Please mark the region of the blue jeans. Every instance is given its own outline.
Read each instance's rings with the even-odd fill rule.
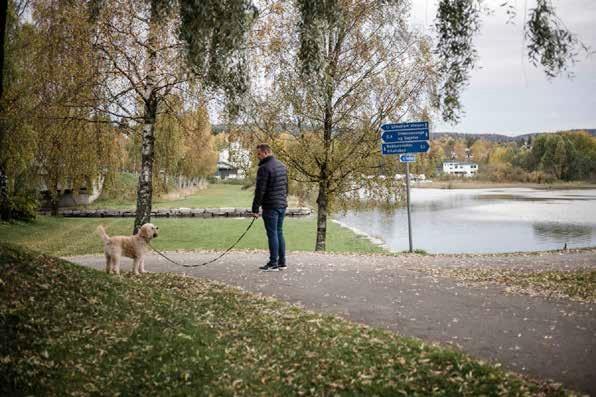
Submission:
[[[275,208],[273,209],[263,209],[262,215],[268,239],[268,243],[270,254],[269,263],[273,265],[285,263],[285,241],[282,228],[286,210],[285,208]]]

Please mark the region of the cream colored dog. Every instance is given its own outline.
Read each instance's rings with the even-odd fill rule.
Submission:
[[[106,272],[109,273],[113,272],[119,275],[120,271],[120,260],[122,255],[133,259],[133,270],[134,274],[144,273],[144,256],[146,252],[148,242],[152,239],[158,236],[158,228],[150,223],[146,223],[139,229],[138,233],[132,236],[118,236],[110,237],[107,235],[103,226],[98,226],[97,231],[104,242],[104,251],[106,259]]]

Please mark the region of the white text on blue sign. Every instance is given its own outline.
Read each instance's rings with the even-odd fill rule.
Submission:
[[[405,162],[409,163],[412,162],[416,162],[416,155],[414,154],[402,154],[399,156],[400,162],[405,163]]]
[[[430,145],[428,141],[417,141],[415,142],[393,143],[382,143],[382,154],[385,155],[401,154],[408,153],[426,153],[430,149]]]
[[[428,122],[413,122],[411,123],[390,123],[381,125],[381,129],[385,131],[405,130],[410,129],[428,129]]]
[[[390,131],[382,131],[381,137],[382,141],[387,143],[398,142],[423,141],[429,140],[429,134],[428,130],[394,130]]]

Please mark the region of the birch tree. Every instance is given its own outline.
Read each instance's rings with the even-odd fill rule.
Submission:
[[[134,234],[142,224],[149,222],[152,206],[156,125],[159,115],[168,112],[171,105],[167,100],[174,94],[184,94],[191,83],[180,56],[184,45],[176,34],[179,25],[175,7],[168,1],[104,0],[95,14],[96,37],[95,48],[99,56],[103,76],[101,89],[96,92],[96,97],[90,101],[90,106],[96,107],[99,112],[141,127],[141,160],[137,192],[136,216],[133,230]]]
[[[107,104],[100,110],[106,114],[142,125],[141,148],[141,160],[134,231],[150,220],[153,190],[152,182],[154,169],[156,123],[160,115],[171,112],[172,105],[167,98],[184,97],[185,106],[198,106],[197,98],[192,96],[198,85],[203,93],[207,89],[221,89],[230,98],[243,91],[247,77],[243,70],[244,61],[238,50],[242,46],[244,32],[248,31],[250,2],[237,0],[218,1],[158,0],[105,0],[96,3],[98,32],[96,47],[102,55],[102,63],[106,69],[103,94],[107,100],[98,101]]]
[[[329,2],[315,3],[324,9],[312,11],[313,2],[297,1],[296,7],[280,2],[268,21],[268,45],[265,50],[268,57],[261,72],[271,84],[252,95],[257,98],[251,113],[259,134],[272,143],[278,156],[289,165],[292,179],[309,185],[317,191],[317,234],[315,250],[325,250],[328,217],[331,211],[362,203],[362,194],[366,194],[366,202],[396,205],[401,195],[401,184],[394,179],[397,168],[396,159],[382,159],[380,154],[379,131],[381,123],[388,121],[400,122],[406,115],[428,118],[426,105],[432,92],[434,75],[429,44],[408,30],[405,20],[407,10],[400,4],[388,4],[374,0],[334,1],[334,7],[328,7]]]

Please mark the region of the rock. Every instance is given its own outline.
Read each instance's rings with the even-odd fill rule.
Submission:
[[[151,216],[156,218],[181,217],[198,217],[202,218],[219,217],[248,217],[252,216],[252,212],[250,208],[188,208],[184,207],[171,209],[166,208],[156,209],[151,212]],[[87,209],[89,210],[61,210],[60,215],[66,217],[135,217],[137,213],[133,210]],[[309,208],[300,207],[302,208],[288,208],[286,211],[287,216],[303,216],[310,215],[313,211]]]
[[[216,216],[225,216],[227,212],[230,209],[224,208],[211,208],[207,210],[215,217]]]

